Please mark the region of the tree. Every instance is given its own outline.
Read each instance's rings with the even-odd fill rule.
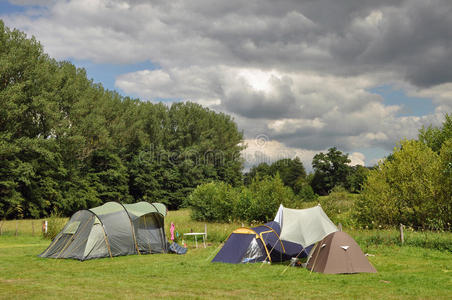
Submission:
[[[109,201],[162,201],[175,210],[185,203],[188,195],[197,185],[213,180],[221,180],[237,187],[242,181],[242,162],[240,155],[243,134],[229,115],[215,112],[196,103],[155,104],[121,96],[88,79],[85,70],[77,68],[69,62],[57,62],[46,55],[38,42],[17,30],[9,30],[0,19],[0,203],[1,217],[40,217],[48,215],[56,209],[66,215]]]
[[[251,168],[249,172],[245,174],[244,181],[245,185],[249,185],[256,176],[260,176],[262,178],[266,176],[276,176],[277,173],[285,185],[291,188],[296,193],[298,193],[303,183],[306,183],[306,172],[302,162],[297,156],[293,159],[287,158],[276,161],[269,165],[266,163],[262,163],[258,165]]]
[[[297,182],[301,180],[301,181],[305,181],[306,177],[306,172],[304,167],[302,163],[298,157],[293,158],[295,159],[282,159],[275,162],[270,166],[270,172],[273,177],[278,173],[282,180],[285,185],[291,187],[294,192],[298,193],[299,191],[297,187]]]
[[[244,184],[247,185],[251,184],[252,180],[257,176],[258,176],[262,177],[271,175],[271,173],[270,166],[266,163],[265,162],[252,167],[244,176]]]
[[[347,183],[346,185],[349,191],[353,193],[358,193],[360,192],[365,181],[369,173],[370,168],[359,165],[354,166],[350,167],[350,171],[348,176],[347,179]]]
[[[380,163],[377,169],[370,171],[367,181],[364,185],[362,194],[356,204],[355,211],[355,216],[362,225],[372,226],[381,225],[397,225],[401,223],[414,227],[445,228],[451,220],[451,208],[450,188],[444,185],[446,178],[443,174],[447,169],[441,160],[439,155],[422,142],[412,140],[402,141],[401,147],[394,151],[392,160]],[[443,154],[446,158],[448,150],[444,150]],[[443,160],[448,161],[449,157]]]
[[[445,114],[445,119],[443,123],[442,122],[442,127],[434,127],[433,128],[431,124],[428,128],[423,127],[419,130],[418,139],[429,147],[435,152],[439,153],[442,146],[445,141],[452,138],[452,115]]]
[[[352,161],[348,158],[348,154],[344,154],[334,147],[329,149],[327,153],[320,153],[315,155],[313,159],[312,164],[314,171],[314,176],[311,183],[312,187],[317,194],[326,195],[336,186],[341,185],[344,187],[348,187],[347,178],[349,176],[351,167],[348,164]]]

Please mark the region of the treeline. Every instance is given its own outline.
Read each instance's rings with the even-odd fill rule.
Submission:
[[[347,155],[334,147],[329,149],[326,153],[321,152],[315,155],[312,162],[313,173],[307,174],[305,169],[302,163],[298,157],[291,159],[287,158],[276,161],[272,164],[262,163],[252,167],[249,172],[245,173],[244,178],[245,185],[249,185],[256,176],[262,177],[279,175],[284,184],[292,189],[294,193],[306,201],[312,201],[319,195],[327,195],[336,187],[340,187],[352,193],[359,193],[366,178],[369,172],[372,168],[359,165],[354,166],[350,166],[351,161]]]
[[[360,191],[370,169],[360,166],[349,166],[350,160],[348,156],[335,148],[330,148],[327,153],[318,153],[313,160],[314,173],[308,175],[299,157],[278,160],[271,164],[263,163],[253,167],[244,176],[244,186],[234,187],[219,181],[209,183],[198,186],[189,197],[188,203],[192,208],[192,218],[201,221],[230,221],[267,222],[273,218],[280,204],[293,208],[301,208],[307,205],[316,205],[319,201],[327,212],[334,213],[338,210],[337,203],[331,203],[339,195]],[[334,192],[334,197],[327,197],[319,198],[319,194],[324,195]]]
[[[42,217],[55,210],[67,215],[77,210],[92,207],[108,201],[132,202],[142,200],[163,202],[173,209],[181,206],[190,192],[201,183],[218,179],[234,186],[242,182],[242,163],[240,157],[242,135],[229,115],[217,113],[194,103],[179,103],[168,106],[162,103],[154,104],[125,97],[108,90],[88,79],[84,69],[77,68],[69,62],[57,62],[44,53],[40,44],[33,38],[29,39],[20,31],[7,29],[0,19],[0,218]]]

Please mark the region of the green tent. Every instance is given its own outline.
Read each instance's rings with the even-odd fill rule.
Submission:
[[[167,242],[164,230],[164,218],[167,212],[166,206],[160,203],[153,203],[141,202],[133,204],[122,204],[115,202],[108,202],[101,206],[76,212],[58,235],[53,240],[47,249],[39,257],[60,258],[70,258],[84,260],[96,258],[135,254],[162,253],[167,252]]]

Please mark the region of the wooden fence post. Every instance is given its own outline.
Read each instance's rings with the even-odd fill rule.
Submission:
[[[4,218],[0,224],[0,237],[2,234],[2,229],[4,222],[5,224],[5,220]]]
[[[35,231],[34,222],[32,219],[31,223],[32,229],[32,236],[36,235],[35,234]]]
[[[205,222],[205,238],[207,241],[207,225]]]
[[[16,221],[15,226],[16,224],[15,232],[15,236],[19,235],[18,234],[18,221],[16,218]]]
[[[404,242],[404,235],[403,228],[404,226],[401,222],[400,225],[400,237],[401,243],[403,246]]]
[[[342,224],[340,223],[338,223],[338,227],[339,231],[342,231]]]

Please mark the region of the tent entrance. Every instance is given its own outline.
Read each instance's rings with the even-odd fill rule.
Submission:
[[[262,250],[263,250],[261,246],[259,245],[258,240],[257,238],[253,238],[250,243],[248,248],[245,253],[241,262],[244,263],[249,263],[259,261],[263,259],[266,256]]]
[[[164,245],[165,239],[164,241],[163,225],[163,221],[159,214],[154,213],[150,213],[141,216],[134,221],[135,232],[138,248],[141,253],[161,253],[165,252],[166,247]]]

